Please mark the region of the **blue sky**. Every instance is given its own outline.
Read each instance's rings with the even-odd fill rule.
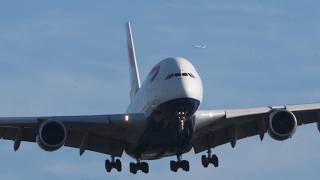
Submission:
[[[239,108],[272,105],[320,102],[320,63],[319,59],[320,35],[319,12],[320,2],[315,0],[299,1],[295,0],[271,1],[246,0],[242,1],[230,0],[225,1],[205,0],[166,0],[154,2],[138,0],[112,1],[54,1],[32,0],[30,1],[0,1],[0,68],[1,100],[0,116],[65,115],[122,113],[129,102],[129,84],[124,24],[128,20],[132,21],[138,60],[142,77],[160,60],[169,56],[183,56],[190,60],[197,68],[203,80],[205,88],[202,109],[225,108]],[[0,179],[74,179],[89,179],[94,180],[110,178],[115,179],[194,179],[199,178],[222,179],[286,179],[317,178],[320,159],[320,136],[314,124],[299,128],[293,138],[284,142],[276,142],[267,136],[262,143],[257,136],[240,141],[234,150],[229,144],[214,149],[220,159],[220,167],[205,169],[201,167],[200,156],[191,152],[183,157],[191,161],[191,173],[173,173],[169,171],[169,162],[172,158],[150,162],[151,174],[130,175],[128,171],[129,157],[123,156],[124,172],[107,174],[104,169],[104,161],[108,156],[87,151],[83,157],[79,157],[77,149],[65,148],[53,153],[44,152],[37,145],[30,143],[23,143],[19,151],[13,153],[13,142],[4,140],[0,143]],[[191,46],[199,42],[207,44],[207,49],[196,49]]]

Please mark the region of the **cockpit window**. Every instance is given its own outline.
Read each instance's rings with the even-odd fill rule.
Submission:
[[[196,77],[191,73],[174,73],[167,75],[168,76],[164,79],[166,80],[170,79],[174,77],[188,76],[194,78]]]
[[[192,73],[188,73],[190,77],[195,78],[195,77]]]

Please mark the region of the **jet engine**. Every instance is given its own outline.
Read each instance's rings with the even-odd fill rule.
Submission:
[[[43,150],[48,151],[53,151],[57,150],[62,147],[65,143],[67,135],[67,132],[65,127],[61,122],[52,120],[49,120],[44,122],[40,125],[38,132],[37,139],[38,146],[39,145]]]
[[[276,110],[271,113],[269,117],[268,126],[268,134],[274,139],[280,141],[282,141],[292,137],[292,136],[295,132],[297,127],[297,120],[294,114],[291,112],[285,109],[279,109],[281,110]]]

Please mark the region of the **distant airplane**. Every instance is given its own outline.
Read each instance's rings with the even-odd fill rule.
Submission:
[[[195,48],[199,48],[203,49],[207,48],[207,45],[203,44],[196,44],[192,46]]]
[[[14,141],[14,151],[18,150],[22,141],[36,142],[43,150],[50,151],[58,150],[63,146],[78,148],[80,156],[87,150],[93,151],[110,155],[111,159],[105,161],[105,168],[108,173],[113,169],[122,171],[122,164],[119,158],[124,152],[137,161],[130,164],[130,172],[135,174],[140,170],[145,173],[149,173],[149,166],[146,160],[153,160],[176,155],[177,161],[170,161],[170,169],[175,172],[180,168],[185,171],[189,171],[190,167],[187,160],[182,159],[182,155],[193,149],[196,154],[207,150],[206,155],[202,155],[201,160],[203,166],[208,167],[210,163],[217,168],[219,163],[217,155],[213,154],[212,149],[223,144],[230,143],[233,148],[238,140],[257,135],[263,140],[266,131],[275,140],[281,141],[292,137],[298,125],[316,122],[319,129],[320,111],[320,104],[289,105],[242,109],[210,110],[198,110],[203,98],[203,87],[201,79],[195,68],[187,59],[179,57],[167,58],[156,64],[142,84],[141,83],[135,53],[130,24],[128,22],[127,31],[131,88],[130,92],[131,102],[127,109],[126,113],[109,115],[59,116],[29,117],[0,117],[0,134],[2,138]]]

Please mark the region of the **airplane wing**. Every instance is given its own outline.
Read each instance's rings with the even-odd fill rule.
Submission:
[[[85,150],[89,150],[116,156],[121,156],[125,146],[128,143],[136,142],[145,127],[145,119],[144,114],[116,114],[114,115],[100,115],[78,116],[66,116],[44,117],[4,117],[0,118],[0,137],[4,139],[13,140],[14,142],[14,151],[19,148],[21,141],[38,142],[37,136],[39,135],[40,129],[47,122],[59,122],[64,128],[66,133],[65,142],[61,145],[80,149],[80,155],[82,155]]]
[[[238,140],[253,136],[259,135],[261,140],[263,139],[265,133],[270,131],[270,118],[273,112],[286,111],[295,116],[296,121],[298,126],[301,125],[320,121],[320,104],[305,104],[303,105],[295,105],[271,107],[267,107],[243,109],[219,110],[214,110],[198,111],[194,116],[196,125],[192,143],[195,153],[198,153],[223,144],[230,143],[233,148]],[[277,139],[281,141],[285,139]],[[319,123],[318,124],[319,129]]]

